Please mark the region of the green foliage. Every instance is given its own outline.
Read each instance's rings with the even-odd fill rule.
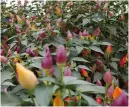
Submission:
[[[122,67],[120,63],[127,53],[127,47],[128,42],[127,38],[128,28],[128,20],[127,1],[96,1],[70,1],[72,2],[64,1],[46,1],[46,5],[42,2],[34,1],[30,4],[24,5],[20,7],[13,2],[11,2],[11,6],[7,7],[7,3],[1,3],[1,50],[3,51],[3,55],[1,51],[1,56],[5,56],[8,60],[8,63],[3,63],[1,57],[1,100],[2,106],[53,106],[54,99],[58,96],[56,93],[60,93],[61,98],[67,106],[96,106],[100,105],[111,104],[111,102],[107,100],[107,88],[106,84],[103,79],[105,72],[110,69],[114,78],[113,79],[113,85],[118,86],[122,89],[128,90],[127,84],[128,80],[128,65],[127,60]],[[36,86],[33,93],[29,94],[27,90],[23,89],[19,84],[16,75],[16,67],[15,69],[16,62],[22,63],[25,67],[31,70],[37,77],[39,82]],[[57,64],[55,59],[56,57],[56,50],[59,45],[65,46],[67,54],[67,61],[65,66],[69,66],[72,72],[72,76],[64,76],[61,79],[61,72],[64,72],[64,68],[61,70]],[[49,77],[45,75],[45,70],[42,68],[41,63],[45,55],[45,46],[46,44],[50,47],[51,55],[53,60],[54,74]],[[95,100],[96,96],[101,96],[103,103],[99,105]],[[65,101],[65,97],[75,97],[80,99],[73,101],[72,98],[69,102]],[[85,29],[89,34],[86,36],[81,37],[80,32],[84,33]],[[106,50],[108,46],[112,46],[112,51],[108,54]],[[97,86],[95,82],[99,79],[102,83],[102,86]],[[68,38],[67,31],[69,30],[72,35],[71,39]],[[26,52],[27,48],[30,48],[33,55]],[[62,13],[58,14],[56,10],[57,5]],[[84,69],[87,74],[87,77],[80,72]],[[99,28],[100,30],[99,34],[95,33],[96,28]],[[102,61],[102,64],[98,64],[98,60]],[[105,12],[105,5],[108,4]],[[58,19],[61,18],[61,21]]]

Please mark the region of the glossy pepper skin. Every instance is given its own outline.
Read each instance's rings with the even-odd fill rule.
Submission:
[[[65,47],[63,45],[59,45],[61,46],[58,46],[56,54],[56,61],[57,65],[65,65],[67,60],[67,56]]]
[[[106,83],[110,84],[112,81],[112,74],[110,70],[107,70],[104,75],[104,78],[103,78],[105,82]]]
[[[127,93],[123,90],[122,90],[118,87],[116,87],[113,94],[113,100],[111,106],[128,106],[128,97]]]
[[[112,45],[108,45],[105,51],[106,54],[110,55],[112,52]]]
[[[61,97],[60,96],[56,96],[53,101],[53,105],[54,107],[59,106],[64,106],[64,103]]]
[[[84,77],[88,77],[88,74],[86,70],[85,69],[81,69],[81,75]]]
[[[124,67],[125,64],[128,60],[128,54],[126,54],[120,61],[120,67]]]
[[[26,68],[22,65],[20,63],[16,63],[16,76],[19,83],[22,87],[28,90],[34,89],[36,85],[38,82],[37,78],[36,77],[33,72]]]
[[[45,57],[43,59],[41,64],[42,68],[46,70],[50,70],[53,66],[52,58],[50,54],[50,51],[48,45],[46,45],[45,50]]]

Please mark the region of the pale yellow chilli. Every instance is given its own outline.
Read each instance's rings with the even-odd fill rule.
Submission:
[[[22,19],[17,15],[16,14],[16,18],[19,24],[20,23],[22,22]]]
[[[20,85],[24,88],[29,90],[34,89],[36,85],[38,82],[37,78],[36,77],[33,72],[26,68],[22,65],[20,63],[16,63],[16,68],[17,78]]]

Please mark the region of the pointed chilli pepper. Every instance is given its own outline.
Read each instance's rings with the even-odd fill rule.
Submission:
[[[70,97],[67,97],[63,100],[66,101],[70,101],[71,100]]]
[[[22,22],[22,20],[17,14],[16,16],[17,22],[20,23]]]
[[[112,45],[108,45],[105,51],[106,54],[111,54],[112,52]]]
[[[72,40],[72,34],[68,29],[67,34],[67,38],[68,40]]]
[[[113,101],[111,105],[112,106],[128,106],[128,97],[127,93],[123,90],[122,91],[119,97],[118,97],[114,100]]]
[[[122,91],[119,87],[116,87],[113,93],[113,99],[115,99],[121,95]]]
[[[102,100],[99,96],[98,98],[97,96],[96,101],[98,104],[102,104]]]
[[[24,88],[30,90],[34,88],[35,88],[35,87],[38,82],[38,81],[36,77],[33,72],[26,68],[22,65],[20,63],[16,63],[16,73],[19,84]]]
[[[101,31],[99,27],[98,28],[97,27],[93,33],[94,36],[98,36],[99,35]]]
[[[42,61],[41,65],[43,69],[48,70],[50,70],[52,67],[53,66],[52,57],[51,57],[49,48],[46,44],[45,51],[46,51],[45,54],[46,54]]]
[[[96,83],[98,86],[102,86],[102,84],[100,80],[97,80]]]
[[[106,83],[110,84],[112,81],[112,74],[110,70],[109,70],[105,72],[104,76],[103,80],[104,78],[105,83]]]
[[[107,96],[110,98],[114,97],[113,96],[114,88],[112,84],[108,89],[107,92]]]
[[[124,56],[120,61],[120,67],[124,67],[125,64],[128,60],[128,54]]]
[[[81,75],[85,77],[88,77],[88,74],[86,70],[85,69],[81,69]]]
[[[58,46],[56,54],[56,61],[57,65],[62,65],[63,67],[66,63],[67,59],[67,55],[65,47],[62,45],[60,46]]]
[[[54,100],[53,101],[53,105],[54,107],[57,106],[64,106],[64,103],[61,97],[60,96],[56,96]]]
[[[61,15],[61,12],[59,8],[57,6],[56,9],[56,13],[59,15]]]
[[[66,68],[65,66],[64,75],[65,76],[72,76],[72,74],[71,69],[67,66]]]

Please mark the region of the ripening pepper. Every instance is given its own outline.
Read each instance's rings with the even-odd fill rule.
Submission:
[[[61,15],[61,11],[56,5],[56,13],[59,15]]]
[[[61,97],[62,96],[56,96],[53,101],[53,105],[54,107],[57,106],[64,106],[64,103]]]
[[[106,83],[110,84],[112,81],[112,74],[110,70],[107,70],[104,75],[104,78],[103,78],[105,82]]]
[[[22,22],[22,20],[17,14],[16,16],[17,22],[20,23]]]
[[[60,46],[58,46],[56,54],[56,61],[57,65],[62,65],[63,67],[66,63],[67,59],[67,55],[65,47],[62,45]]]
[[[17,79],[20,85],[24,88],[28,90],[34,89],[36,85],[38,82],[38,81],[36,77],[33,72],[26,68],[22,65],[20,63],[16,63],[16,73]]]
[[[47,71],[48,70],[50,70],[53,66],[52,58],[50,52],[48,45],[46,45],[45,50],[45,55],[42,61],[41,65],[43,69]]]
[[[110,55],[112,52],[112,45],[108,45],[105,51],[106,54]]]
[[[120,61],[120,67],[124,67],[125,64],[128,60],[128,54],[126,54]]]
[[[98,28],[97,27],[93,33],[94,36],[99,36],[101,31],[99,27]]]
[[[7,64],[8,60],[5,56],[1,56],[0,54],[0,62],[4,63],[2,64]]]
[[[64,72],[64,76],[72,76],[72,74],[71,69],[67,66],[66,68],[65,66]]]
[[[96,101],[98,104],[102,104],[102,99],[100,97],[96,97]]]
[[[85,69],[81,69],[81,75],[84,77],[88,77],[88,74],[86,70]]]
[[[118,87],[116,87],[113,94],[113,100],[111,106],[128,106],[128,97],[127,93],[123,90],[122,90]]]
[[[113,98],[114,86],[112,85],[108,88],[107,93],[108,98]]]
[[[67,38],[68,40],[72,40],[72,34],[68,29],[67,34]]]

